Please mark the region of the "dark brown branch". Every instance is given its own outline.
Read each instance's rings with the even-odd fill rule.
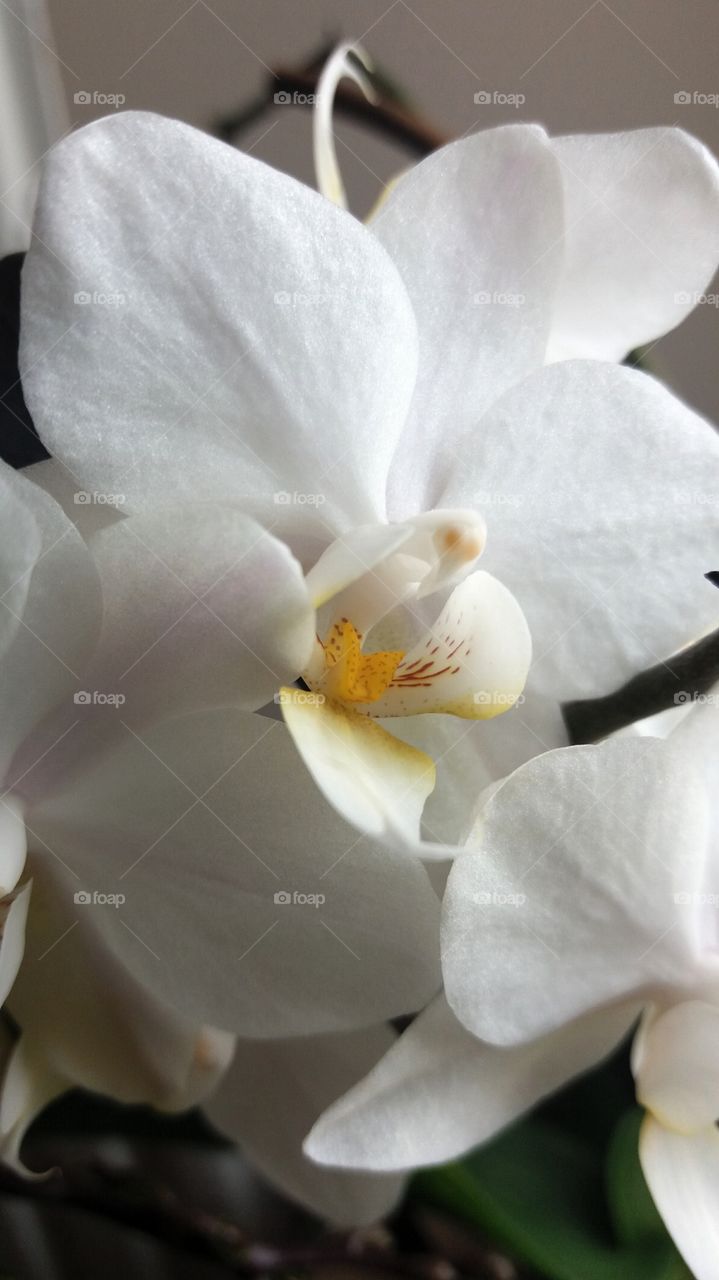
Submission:
[[[688,702],[707,692],[719,679],[719,629],[669,659],[636,676],[616,692],[599,699],[573,701],[564,705],[563,714],[572,744],[592,743],[637,721],[680,704]]]

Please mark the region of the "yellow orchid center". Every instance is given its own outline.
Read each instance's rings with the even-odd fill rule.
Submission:
[[[342,701],[363,703],[375,701],[381,697],[391,683],[396,670],[404,655],[402,651],[384,651],[368,654],[361,652],[361,635],[348,619],[342,618],[332,626],[323,643],[325,662],[325,672],[322,681],[323,688],[330,697]]]

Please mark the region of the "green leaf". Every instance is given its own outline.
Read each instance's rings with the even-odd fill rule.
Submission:
[[[616,1199],[610,1211],[606,1203],[603,1152],[535,1116],[521,1123],[462,1162],[416,1175],[412,1188],[413,1196],[448,1211],[476,1228],[515,1257],[551,1280],[668,1280],[684,1280],[686,1273],[665,1231],[622,1243],[615,1234]],[[623,1189],[629,1191],[628,1178]]]
[[[649,1239],[665,1236],[664,1224],[654,1204],[643,1174],[639,1158],[639,1134],[644,1115],[644,1110],[636,1105],[626,1112],[614,1129],[607,1156],[606,1169],[606,1198],[616,1237],[621,1244],[633,1245]]]

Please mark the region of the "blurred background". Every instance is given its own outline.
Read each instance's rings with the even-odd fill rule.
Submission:
[[[518,0],[256,0],[42,0],[4,0],[0,8],[0,106],[5,135],[0,141],[0,235],[11,248],[22,247],[24,228],[5,205],[26,210],[33,171],[26,182],[16,182],[56,135],[114,109],[107,97],[122,95],[121,109],[155,110],[207,129],[256,102],[268,88],[272,72],[303,67],[325,42],[347,38],[359,39],[423,119],[448,138],[507,121],[538,120],[553,133],[612,130],[680,124],[719,152],[718,72],[716,60],[717,0]],[[700,306],[680,330],[660,340],[650,355],[652,366],[689,402],[715,421],[719,420],[719,389],[714,371],[719,331],[719,310],[715,299]],[[339,120],[338,150],[352,210],[364,215],[383,183],[412,157],[404,147],[357,122]],[[299,105],[270,106],[233,138],[238,146],[308,182],[313,182],[309,110]],[[33,110],[45,118],[18,120],[17,80],[35,86]],[[520,105],[475,102],[476,93],[524,96]]]

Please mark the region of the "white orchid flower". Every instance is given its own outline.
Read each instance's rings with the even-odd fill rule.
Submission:
[[[309,1156],[327,1164],[382,1173],[450,1159],[487,1139],[543,1097],[608,1054],[645,1010],[632,1052],[638,1099],[648,1109],[640,1140],[640,1157],[649,1186],[672,1237],[698,1280],[716,1280],[719,1251],[719,1086],[716,1069],[719,1023],[717,780],[719,773],[719,703],[714,699],[685,718],[669,740],[618,738],[600,746],[556,750],[525,765],[499,787],[481,815],[474,848],[453,864],[444,903],[443,958],[446,993],[430,1005],[372,1072],[319,1120],[305,1145]]]
[[[614,197],[648,251],[634,254],[629,273],[604,206],[586,212],[597,254],[564,251],[574,241],[563,166],[541,129],[521,125],[476,135],[444,148],[401,179],[369,231],[317,193],[183,125],[129,112],[93,124],[64,141],[49,159],[39,200],[35,240],[24,267],[21,365],[26,398],[43,441],[86,489],[124,493],[127,512],[198,501],[237,507],[285,542],[309,576],[312,602],[325,602],[314,650],[298,657],[291,675],[328,694],[326,702],[291,697],[284,708],[298,747],[329,800],[353,823],[416,849],[419,810],[432,782],[431,760],[439,760],[443,781],[426,808],[427,839],[453,842],[469,796],[545,746],[563,742],[559,700],[599,694],[711,626],[717,605],[704,575],[717,537],[708,502],[719,445],[708,427],[646,375],[595,361],[572,360],[544,368],[549,344],[560,332],[557,298],[570,276],[589,316],[609,325],[594,294],[598,272],[623,298],[621,315],[680,315],[668,295],[704,280],[716,260],[717,166],[698,145],[670,130],[642,160],[643,140],[576,140],[575,169],[594,174],[616,145],[626,151]],[[458,717],[506,709],[518,695],[528,657],[527,637],[512,595],[518,599],[533,635],[535,659],[522,709],[473,730]],[[251,603],[258,627],[281,635],[290,615],[269,575]],[[659,175],[683,206],[681,233],[656,196]],[[386,716],[414,753],[388,742],[375,719]],[[341,670],[330,670],[334,626],[346,651]],[[257,681],[255,707],[278,686]],[[481,572],[471,572],[488,529]],[[432,587],[440,593],[438,606],[422,603]],[[409,716],[429,709],[457,715]]]

